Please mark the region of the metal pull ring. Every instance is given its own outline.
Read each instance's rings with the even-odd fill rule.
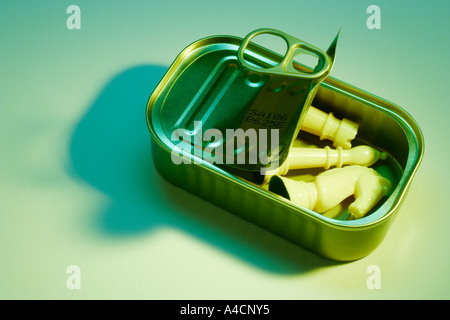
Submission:
[[[332,62],[332,58],[328,56],[325,52],[318,48],[290,35],[275,29],[266,28],[262,28],[249,33],[244,39],[238,50],[237,57],[240,64],[246,69],[250,71],[267,73],[277,75],[290,76],[313,80],[323,77],[331,70]],[[244,58],[244,53],[252,39],[260,34],[268,34],[280,37],[287,43],[287,51],[282,61],[278,65],[267,68],[260,68],[250,65]],[[304,72],[294,67],[294,58],[303,54],[311,55],[318,58],[318,63],[312,72]]]

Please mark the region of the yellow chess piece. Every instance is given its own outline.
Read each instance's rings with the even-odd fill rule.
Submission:
[[[345,199],[353,195],[356,200],[348,206],[348,211],[352,219],[357,219],[361,218],[369,212],[389,191],[391,187],[390,181],[379,174],[373,169],[356,165],[332,169],[321,173],[311,182],[297,181],[289,178],[278,176],[273,176],[269,183],[269,190],[285,197],[289,199],[293,202],[303,207],[317,212],[322,213],[334,207],[340,203]]]
[[[302,121],[301,130],[320,137],[320,140],[329,140],[333,141],[333,147],[342,147],[343,149],[347,149],[351,148],[351,142],[355,137],[359,128],[359,124],[345,118],[341,120],[334,117],[332,113],[326,113],[312,106],[310,106],[303,122]]]
[[[381,152],[374,148],[369,146],[362,145],[346,150],[345,150],[340,147],[333,149],[327,146],[324,148],[304,148],[292,147],[286,160],[279,168],[266,172],[266,176],[279,175],[286,175],[290,169],[300,169],[321,168],[328,169],[331,167],[335,167],[339,168],[345,165],[351,165],[370,166],[375,163],[380,159],[386,159],[388,155],[384,152]]]

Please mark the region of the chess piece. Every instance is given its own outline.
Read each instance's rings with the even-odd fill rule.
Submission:
[[[315,135],[321,138],[319,140],[329,140],[333,141],[333,147],[341,147],[344,149],[351,149],[351,142],[355,137],[359,128],[359,124],[345,118],[341,120],[334,117],[332,113],[326,113],[312,106],[310,106],[303,122],[302,121],[301,130]]]
[[[317,212],[322,213],[334,207],[340,203],[345,199],[353,195],[356,200],[348,206],[348,211],[352,219],[359,219],[366,215],[389,191],[391,187],[390,181],[379,174],[373,169],[356,165],[341,168],[337,168],[326,171],[316,176],[312,182],[296,181],[289,178],[278,176],[273,176],[269,183],[269,190],[287,198],[293,202],[303,207]]]
[[[340,147],[333,149],[327,146],[324,148],[302,148],[292,147],[286,161],[278,168],[267,172],[266,176],[277,175],[286,175],[290,169],[298,169],[321,168],[328,169],[331,167],[335,167],[339,168],[345,165],[351,165],[370,166],[380,159],[386,159],[387,155],[385,152],[381,152],[369,146],[361,145],[348,150],[344,150]]]

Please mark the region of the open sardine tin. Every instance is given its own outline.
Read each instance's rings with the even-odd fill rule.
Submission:
[[[371,167],[391,182],[390,191],[370,212],[360,219],[352,220],[348,219],[347,205],[355,199],[350,197],[337,206],[324,213],[318,213],[301,206],[278,194],[268,190],[267,183],[263,182],[255,168],[222,165],[204,159],[201,152],[205,150],[205,140],[214,142],[212,138],[195,141],[198,132],[212,127],[224,133],[228,129],[241,128],[253,100],[257,99],[261,81],[269,81],[256,72],[249,72],[238,63],[238,54],[244,39],[231,36],[215,36],[202,39],[190,45],[179,54],[149,98],[146,111],[147,123],[151,134],[152,154],[155,167],[166,180],[264,229],[323,257],[338,261],[350,261],[362,258],[374,250],[382,241],[404,198],[421,161],[424,150],[422,133],[413,118],[399,106],[329,76],[320,82],[308,101],[299,107],[298,100],[287,106],[288,117],[297,112],[292,107],[296,103],[301,112],[297,114],[300,124],[310,105],[340,119],[348,119],[359,124],[358,132],[351,145],[369,145],[390,155],[385,159],[380,159]],[[253,66],[264,68],[279,65],[285,57],[250,42],[245,49],[246,60]],[[298,145],[327,146],[328,142],[306,132],[300,131],[296,127],[285,131],[296,133],[293,139],[279,137],[282,150]],[[273,112],[272,104],[278,104],[274,113],[283,114],[284,103],[297,98],[285,97],[281,94],[261,98],[258,105],[268,113]],[[287,177],[306,182],[311,181],[325,169],[289,170]],[[180,128],[192,136],[190,152],[173,152],[179,149],[184,140],[176,134]],[[311,70],[294,62],[295,69],[307,73]],[[286,129],[279,115],[273,124]],[[308,91],[311,87],[300,88],[295,89]],[[285,83],[294,83],[291,77]]]

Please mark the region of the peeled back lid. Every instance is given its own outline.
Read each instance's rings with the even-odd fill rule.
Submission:
[[[175,157],[182,157],[178,161],[206,161],[222,166],[244,170],[263,172],[277,167],[285,161],[292,143],[295,138],[320,82],[329,74],[333,65],[337,36],[326,53],[311,45],[277,30],[271,29],[259,29],[249,34],[243,39],[225,36],[208,38],[195,42],[180,53],[151,97],[152,103],[149,125],[160,140],[170,148]],[[286,42],[288,49],[284,57],[251,42],[254,37],[265,33],[280,37]],[[317,64],[312,70],[295,62],[293,58],[303,54],[317,56]]]

